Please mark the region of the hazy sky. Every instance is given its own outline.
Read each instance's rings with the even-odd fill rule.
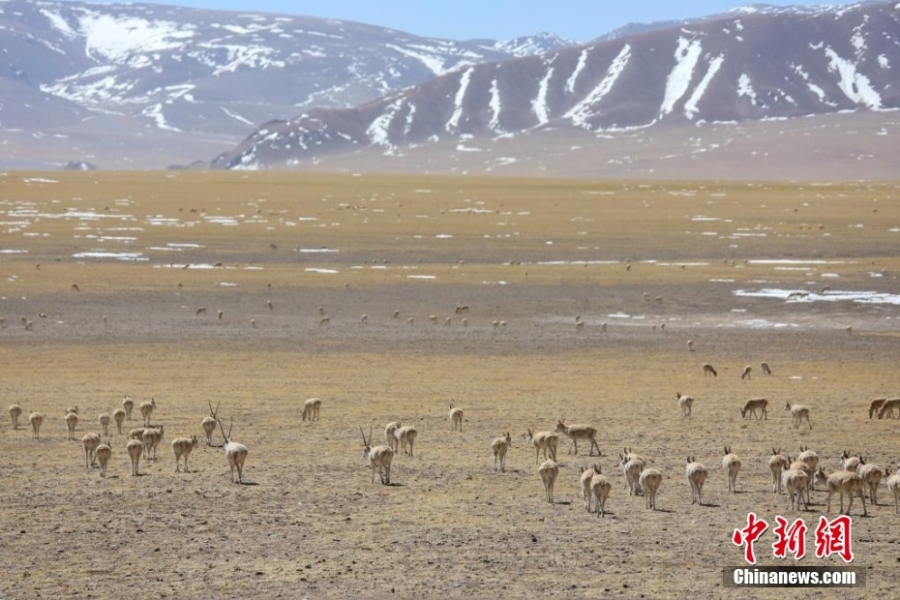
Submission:
[[[627,23],[689,18],[719,13],[752,2],[736,0],[693,0],[689,2],[666,0],[456,0],[452,2],[437,2],[401,0],[330,0],[323,2],[306,2],[295,0],[156,0],[153,4],[167,4],[236,11],[259,11],[338,18],[393,28],[418,35],[456,39],[485,38],[502,39],[544,31],[549,31],[579,41],[586,41]],[[815,5],[823,2],[769,0],[770,5]],[[842,0],[836,0],[830,4],[848,4]]]

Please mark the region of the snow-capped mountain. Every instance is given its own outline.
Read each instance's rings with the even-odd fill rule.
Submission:
[[[305,164],[319,157],[377,146],[390,153],[406,145],[478,138],[500,138],[549,130],[617,131],[663,125],[779,119],[844,111],[878,111],[900,108],[900,4],[893,1],[810,8],[773,8],[753,4],[722,15],[663,28],[655,28],[608,40],[495,63],[473,64],[352,109],[312,109],[289,120],[267,122],[232,151],[218,156],[213,165],[225,168],[257,168]]]
[[[470,65],[556,49],[569,42],[548,34],[505,42],[493,40],[457,41],[425,38],[385,28],[346,21],[274,14],[216,11],[137,3],[105,4],[51,0],[1,0],[0,5],[0,41],[4,66],[0,71],[0,131],[25,129],[51,135],[48,130],[81,136],[105,128],[169,135],[171,139],[198,134],[232,136],[233,144],[259,124],[275,118],[289,118],[308,108],[353,106]]]

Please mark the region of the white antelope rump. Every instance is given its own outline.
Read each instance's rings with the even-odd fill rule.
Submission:
[[[887,414],[893,419],[895,409],[900,417],[900,398],[893,398],[891,399],[887,399],[883,402],[878,414],[878,419],[883,419]]]
[[[788,467],[790,463],[787,457],[781,454],[781,451],[774,448],[772,450],[772,455],[769,459],[768,466],[773,478],[773,493],[781,494],[782,490],[782,474]]]
[[[18,403],[11,404],[8,410],[11,418],[12,426],[14,430],[18,429],[19,419],[23,411],[23,410]]]
[[[238,473],[238,483],[242,485],[243,481],[242,473],[245,461],[248,454],[248,450],[246,446],[236,442],[231,439],[231,432],[233,428],[233,419],[231,420],[229,430],[226,435],[221,420],[217,415],[218,405],[216,411],[212,411],[211,402],[209,406],[214,418],[218,424],[224,440],[223,449],[230,468],[231,481],[234,482],[234,470],[237,469]]]
[[[68,412],[63,420],[65,420],[68,432],[68,440],[75,440],[75,429],[78,421],[78,417],[77,413],[73,412]]]
[[[204,433],[207,446],[212,446],[212,435],[216,428],[216,420],[212,416],[208,416],[203,418],[201,422],[201,427]]]
[[[742,372],[741,377],[742,380],[751,378],[750,377],[751,371],[752,371],[752,367],[748,365],[749,366],[745,366]]]
[[[863,492],[864,482],[861,476],[855,472],[843,470],[844,471],[837,471],[828,476],[826,480],[826,485],[828,492],[826,513],[830,513],[831,499],[834,494],[839,494],[840,498],[840,509],[842,514],[849,515],[855,495],[859,497],[863,505],[863,516],[867,516],[867,512],[865,504],[865,498]],[[846,513],[843,512],[843,503],[844,495],[849,496],[849,502]]]
[[[800,502],[802,501],[804,505],[804,509],[808,510],[808,488],[810,477],[806,470],[802,469],[790,469],[782,472],[782,484],[786,491],[789,497],[789,505],[792,510],[799,509]]]
[[[682,416],[686,418],[691,418],[692,412],[692,406],[694,399],[689,395],[683,395],[679,392],[676,392],[676,399],[680,408],[681,408]]]
[[[318,421],[321,404],[321,399],[317,398],[310,398],[305,401],[301,417],[303,421],[309,420],[312,421]]]
[[[142,442],[136,439],[130,439],[125,446],[132,465],[132,476],[139,476],[139,463],[144,450],[144,446]]]
[[[639,480],[640,487],[644,490],[644,494],[647,502],[647,508],[653,510],[657,510],[657,506],[656,501],[659,489],[663,479],[662,475],[658,470],[651,468],[646,468],[641,473]]]
[[[736,494],[736,480],[741,466],[741,462],[738,456],[732,452],[730,448],[726,446],[724,449],[724,455],[722,461],[722,468],[726,471],[728,478],[728,491]]]
[[[759,416],[757,414],[757,409],[767,421],[767,410],[768,400],[763,398],[754,399],[748,400],[740,410],[742,418],[747,418],[750,414],[759,420]]]
[[[505,473],[505,464],[507,451],[511,444],[511,439],[510,434],[508,431],[505,436],[496,438],[492,442],[492,448],[494,459],[494,469]]]
[[[885,469],[876,464],[867,463],[861,459],[861,463],[857,470],[857,472],[863,480],[865,490],[867,490],[871,505],[877,505],[877,490],[880,485],[885,472]]]
[[[895,509],[895,515],[900,515],[900,466],[897,467],[899,468],[895,470],[894,474],[890,475],[887,481],[887,486],[894,499]],[[900,465],[899,461],[897,465]]]
[[[417,435],[417,431],[415,427],[411,426],[402,426],[395,430],[394,435],[401,453],[413,457],[413,448]]]
[[[699,503],[702,507],[702,488],[708,476],[708,472],[705,466],[700,463],[693,457],[689,456],[686,463],[686,476],[691,487],[692,504]]]
[[[32,412],[29,416],[29,422],[32,428],[32,439],[38,440],[40,439],[39,435],[41,426],[43,421],[43,414],[36,412]]]
[[[117,430],[117,435],[122,435],[122,427],[124,422],[126,418],[126,411],[121,408],[117,408],[112,412],[113,419],[116,424]]]
[[[714,377],[717,377],[717,372],[715,368],[710,364],[709,365],[708,363],[703,365],[703,370],[704,376],[711,375]]]
[[[181,438],[177,438],[172,441],[173,452],[175,456],[176,466],[176,473],[179,472],[180,463],[183,456],[184,467],[183,472],[188,474],[188,460],[189,456],[193,450],[199,447],[199,439],[194,435],[190,438],[183,437]]]
[[[463,422],[463,410],[450,404],[449,414],[449,418],[451,426],[451,432],[459,430],[458,431],[462,432]]]
[[[105,477],[107,468],[111,454],[111,446],[105,442],[99,445],[96,449],[95,454],[96,459],[100,467],[100,473],[101,477]]]
[[[544,486],[547,502],[554,503],[553,495],[554,485],[559,472],[559,468],[556,462],[552,460],[547,460],[539,466],[538,471]]]
[[[556,426],[556,432],[562,433],[571,439],[570,451],[574,445],[574,454],[577,455],[577,444],[578,440],[589,441],[591,445],[589,451],[589,456],[594,456],[593,451],[596,447],[598,457],[602,455],[598,444],[596,440],[597,430],[593,427],[588,425],[582,424],[565,425],[561,418]]]
[[[125,395],[122,404],[123,408],[125,411],[127,420],[132,420],[132,413],[134,405],[134,401],[127,395]]]
[[[605,506],[612,488],[612,483],[602,474],[600,465],[595,465],[593,468],[594,473],[591,479],[590,484],[591,498],[595,505],[595,511],[599,517],[605,517]],[[588,509],[590,513],[590,505]]]
[[[809,482],[810,490],[815,490],[815,479],[814,474],[816,473],[819,461],[819,456],[815,451],[810,450],[808,446],[800,446],[800,453],[797,458],[798,460],[807,464],[809,468]]]
[[[96,461],[96,451],[102,441],[99,435],[92,433],[87,433],[82,438],[82,443],[85,454],[85,468],[90,469]]]
[[[810,418],[809,419],[810,409],[803,405],[796,404],[792,405],[787,401],[785,404],[785,410],[790,412],[792,421],[794,428],[799,428],[802,421],[805,417],[810,430],[812,429]]]
[[[582,497],[587,511],[591,512],[592,501],[591,490],[591,481],[596,471],[597,466],[583,468],[580,477],[580,484],[582,492]]]
[[[108,431],[108,427],[111,420],[109,413],[102,413],[98,416],[98,420],[101,426],[103,433],[101,434],[105,437],[109,437]]]
[[[536,449],[536,459],[535,464],[539,463],[539,457],[542,450],[544,458],[547,461],[549,453],[550,460],[555,461],[558,442],[558,437],[555,433],[548,431],[534,432],[529,428],[523,438]]]
[[[156,407],[155,398],[151,398],[151,400],[149,401],[142,402],[139,407],[143,420],[145,427],[150,427],[150,423],[151,417],[153,411]]]
[[[367,439],[360,426],[360,431],[363,438],[364,446],[363,456],[367,460],[369,467],[372,471],[372,477],[371,481],[374,483],[376,469],[378,471],[382,485],[390,485],[390,471],[392,460],[394,455],[394,451],[390,446],[382,445],[371,447],[371,440],[372,434],[371,429],[369,439]]]
[[[871,400],[868,411],[868,416],[870,420],[874,418],[878,414],[880,410],[887,398],[877,398],[872,400]]]
[[[642,458],[627,451],[623,454],[619,454],[619,461],[618,466],[621,469],[626,480],[626,485],[630,495],[637,495],[641,494],[640,479],[640,475],[643,471],[646,464],[643,458]]]
[[[155,427],[144,428],[141,438],[145,448],[145,459],[150,460],[152,451],[152,460],[156,461],[156,454],[158,445],[162,441],[164,433],[164,429],[163,425],[159,425]]]
[[[398,429],[402,427],[402,423],[399,421],[394,421],[386,424],[385,429],[385,436],[386,444],[395,452],[399,451],[399,441],[395,434]]]

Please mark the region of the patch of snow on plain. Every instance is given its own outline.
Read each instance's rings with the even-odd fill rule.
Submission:
[[[697,104],[704,94],[709,84],[722,65],[724,57],[720,55],[710,61],[708,70],[684,106],[684,112],[688,119],[692,120],[695,115],[698,111]]]
[[[305,268],[304,270],[307,272],[323,274],[337,274],[339,271],[331,269],[315,268]]]
[[[702,50],[701,43],[697,40],[689,40],[679,36],[678,45],[674,55],[677,63],[669,74],[667,79],[664,99],[660,109],[660,117],[672,112],[675,104],[687,91]]]
[[[745,297],[770,298],[783,300],[788,303],[809,303],[819,301],[835,302],[842,301],[849,301],[861,304],[883,304],[900,305],[900,295],[871,291],[828,291],[824,293],[811,292],[804,290],[792,290],[773,288],[764,288],[756,291],[740,290],[733,291],[734,296]]]

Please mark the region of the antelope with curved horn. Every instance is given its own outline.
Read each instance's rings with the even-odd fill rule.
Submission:
[[[360,431],[363,438],[364,446],[364,456],[368,462],[369,466],[372,471],[372,482],[374,482],[376,468],[378,470],[382,485],[390,485],[390,468],[394,453],[393,449],[386,445],[371,446],[372,431],[368,440],[360,426]]]
[[[233,425],[233,419],[231,419],[228,433],[226,434],[220,418],[218,418],[217,411],[212,414],[218,424],[224,440],[223,449],[229,464],[230,469],[231,481],[234,482],[234,470],[237,469],[238,473],[238,483],[242,485],[243,481],[242,475],[244,463],[248,454],[248,450],[245,445],[235,442],[230,438]]]

